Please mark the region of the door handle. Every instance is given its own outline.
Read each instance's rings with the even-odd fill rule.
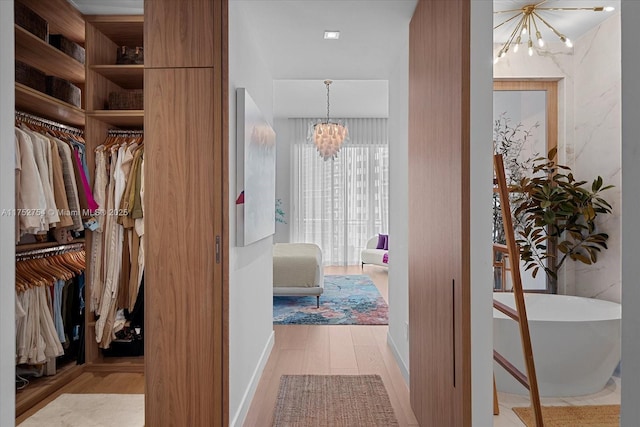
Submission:
[[[453,387],[456,388],[456,323],[455,291],[455,279],[452,279],[452,351],[453,383]]]

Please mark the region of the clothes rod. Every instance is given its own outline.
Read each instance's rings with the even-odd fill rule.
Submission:
[[[140,129],[134,130],[126,130],[112,129],[108,131],[108,136],[140,136],[144,134],[144,131]]]
[[[40,255],[54,254],[60,254],[70,252],[80,251],[85,249],[85,243],[71,243],[69,244],[63,244],[56,246],[45,248],[29,250],[21,252],[16,252],[16,258],[23,259]]]
[[[19,111],[15,111],[15,116],[16,120],[28,123],[39,125],[45,127],[52,128],[80,136],[84,134],[84,131],[80,129],[47,119],[28,113]]]

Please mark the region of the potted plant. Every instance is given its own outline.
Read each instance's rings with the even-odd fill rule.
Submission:
[[[528,129],[520,122],[514,125],[505,113],[501,113],[498,118],[494,121],[493,136],[494,153],[502,155],[508,185],[513,186],[518,184],[522,178],[530,174],[532,167],[532,158],[523,158],[523,152],[529,140],[533,137],[535,130],[539,127],[539,123],[536,123]],[[506,240],[500,204],[499,194],[494,192],[493,197],[493,243],[506,244]],[[517,206],[519,197],[514,193],[510,193],[510,204],[513,212]],[[514,226],[518,229],[520,222],[520,217],[514,217]]]
[[[532,167],[532,159],[539,154],[524,154],[530,151],[531,140],[535,135],[535,131],[540,126],[538,122],[527,128],[521,122],[514,124],[506,113],[501,113],[494,122],[493,133],[493,144],[495,153],[502,155],[506,174],[507,183],[510,187],[517,185],[523,177],[530,175]],[[494,191],[493,196],[493,227],[492,231],[493,243],[505,245],[506,241],[499,194]],[[505,283],[504,268],[494,268],[494,290],[502,290]],[[512,214],[518,205],[519,196],[511,191],[509,196]],[[493,251],[494,262],[502,264],[504,254],[500,251]],[[513,223],[516,230],[520,228],[520,217],[512,215],[513,219]]]
[[[568,258],[588,265],[597,262],[598,254],[607,247],[608,234],[598,231],[596,219],[611,212],[612,206],[601,195],[613,185],[604,185],[602,177],[598,176],[590,184],[586,181],[577,181],[569,167],[556,164],[555,159],[558,150],[552,148],[547,157],[533,158],[531,174],[522,178],[512,189],[516,197],[514,216],[519,219],[519,226],[516,231],[521,257],[525,264],[525,270],[531,270],[534,278],[541,268],[546,273],[553,293],[557,293],[557,273]]]

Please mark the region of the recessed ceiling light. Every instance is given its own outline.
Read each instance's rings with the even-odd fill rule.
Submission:
[[[333,31],[325,30],[324,35],[324,39],[328,39],[335,40],[339,39],[340,35],[340,31]]]

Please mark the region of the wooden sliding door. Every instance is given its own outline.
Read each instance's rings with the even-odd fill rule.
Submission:
[[[227,115],[226,41],[227,0],[145,0],[145,208],[146,270],[145,287],[146,335],[145,340],[146,426],[188,426],[201,427],[228,425],[226,334],[227,257],[223,250],[227,241],[227,217],[226,186],[228,140],[226,119]]]
[[[411,406],[421,426],[471,426],[470,344],[469,189],[470,99],[469,95],[470,67],[470,0],[419,0],[410,27],[409,100],[409,281],[410,365]]]

